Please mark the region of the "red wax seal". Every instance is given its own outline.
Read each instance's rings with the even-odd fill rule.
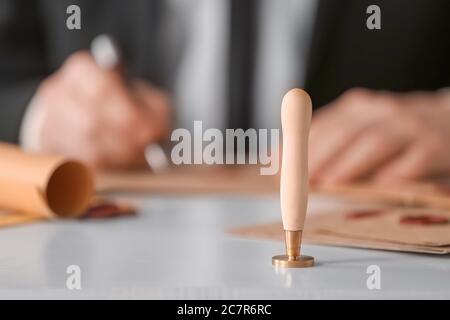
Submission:
[[[106,203],[96,204],[89,208],[81,218],[99,219],[106,218],[122,216],[126,216],[135,214],[135,210],[131,208],[126,207],[122,207],[113,203],[104,202]]]
[[[416,216],[405,216],[400,219],[400,223],[405,224],[426,225],[438,225],[447,224],[450,222],[448,218],[444,216],[432,215],[420,215]]]
[[[345,217],[348,219],[359,219],[363,218],[374,217],[385,213],[385,211],[381,210],[359,210],[357,211],[353,211],[346,214]]]

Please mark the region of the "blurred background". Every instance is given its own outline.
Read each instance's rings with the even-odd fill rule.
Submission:
[[[450,82],[450,44],[447,40],[450,30],[450,3],[446,1],[405,0],[387,1],[271,0],[128,0],[70,0],[0,0],[0,140],[19,144],[26,149],[74,156],[96,167],[127,167],[142,164],[142,151],[148,143],[167,141],[173,128],[182,127],[190,129],[194,120],[202,120],[204,128],[280,128],[279,108],[283,94],[293,87],[303,87],[311,96],[315,109],[326,106],[312,121],[310,158],[313,178],[329,176],[328,172],[338,172],[339,178],[357,179],[384,169],[395,160],[408,168],[402,174],[416,178],[438,174],[447,174],[450,168],[450,155],[440,150],[417,151],[418,147],[433,141],[437,150],[450,135],[443,119],[449,120],[449,101],[446,89]],[[106,70],[97,64],[90,52],[91,42],[101,33],[113,36],[122,54],[121,66]],[[431,167],[422,168],[429,159],[434,159]],[[78,18],[79,28],[70,28]],[[367,10],[373,4],[380,10]],[[74,4],[80,11],[72,11]]]

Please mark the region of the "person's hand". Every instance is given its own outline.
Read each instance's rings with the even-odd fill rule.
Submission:
[[[352,89],[332,103],[314,114],[310,134],[309,169],[311,183],[324,184],[340,184],[366,178],[373,178],[378,180],[405,179],[419,179],[450,174],[450,93],[443,91],[432,93],[419,92],[404,94],[397,94],[386,92],[378,92],[361,89]]]
[[[165,93],[140,81],[135,81],[128,83],[116,72],[99,68],[89,53],[85,52],[78,52],[71,56],[56,73],[43,81],[37,92],[35,101],[37,109],[42,117],[42,123],[38,139],[39,151],[56,153],[79,159],[94,167],[121,167],[138,165],[144,162],[144,149],[150,143],[160,141],[168,134],[169,126],[169,101]]]

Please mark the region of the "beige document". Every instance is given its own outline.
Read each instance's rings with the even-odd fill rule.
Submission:
[[[386,210],[372,209],[354,211],[336,210],[336,212],[325,212],[309,215],[307,221],[303,238],[306,243],[364,248],[397,251],[442,254],[450,254],[450,212],[444,210],[395,208]],[[230,230],[231,233],[240,236],[263,239],[283,240],[283,229],[280,221],[267,224],[243,227]]]

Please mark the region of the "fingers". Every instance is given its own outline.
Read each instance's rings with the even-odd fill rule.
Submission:
[[[55,152],[82,160],[93,166],[100,167],[121,166],[128,166],[144,162],[143,152],[148,143],[155,140],[155,129],[160,122],[160,115],[149,117],[150,112],[139,96],[112,72],[103,70],[97,66],[90,55],[86,51],[72,55],[61,69],[42,84],[37,93],[45,114],[42,132],[42,151]],[[150,100],[145,104],[152,104]]]
[[[406,152],[390,163],[377,174],[375,179],[380,180],[408,179],[419,179],[425,177],[430,173],[431,169],[430,165],[426,163],[426,159],[428,158],[427,153],[423,147],[415,146],[406,151]]]
[[[313,182],[319,180],[322,173],[328,165],[330,165],[342,150],[346,149],[355,140],[357,136],[364,128],[360,126],[349,126],[345,128],[340,128],[340,125],[330,125],[329,129],[330,132],[325,131],[310,138],[309,167],[310,177]],[[335,134],[330,134],[331,131]]]
[[[336,184],[343,183],[359,179],[368,177],[382,165],[401,152],[407,146],[408,142],[407,137],[401,136],[393,132],[389,132],[382,128],[376,127],[365,132],[344,150],[337,157],[325,170],[320,177],[320,181],[325,184]]]
[[[105,84],[106,89],[109,82],[123,82],[122,76],[113,70],[102,68],[97,64],[91,54],[87,51],[78,51],[70,56],[58,72],[59,74],[63,76],[64,80],[73,85],[78,89],[82,90],[89,94],[91,91],[94,95],[98,90],[95,89],[99,85]]]
[[[80,52],[73,55],[69,58],[64,67],[66,75],[63,80],[67,82],[65,86],[70,86],[75,89],[74,93],[78,95],[77,99],[80,108],[84,108],[98,120],[104,127],[104,141],[108,141],[112,138],[117,138],[116,141],[127,140],[129,144],[143,145],[149,141],[152,137],[152,124],[147,122],[143,116],[139,103],[120,75],[113,71],[100,68],[95,62],[89,53],[85,52]],[[118,132],[127,139],[121,139],[121,137],[116,137]]]
[[[151,87],[140,80],[133,83],[133,89],[140,104],[144,107],[147,114],[147,121],[151,124],[152,132],[152,136],[155,141],[163,140],[169,134],[171,118],[171,103],[167,93],[161,90]]]
[[[128,93],[121,95],[117,95],[112,93],[105,97],[101,109],[92,104],[90,107],[97,110],[97,116],[105,127],[105,134],[109,131],[113,133],[120,133],[124,136],[131,142],[135,142],[139,144],[147,143],[152,136],[152,123],[148,123],[144,115],[141,107],[135,99]]]
[[[310,131],[309,168],[309,173],[311,182],[319,182],[321,176],[328,166],[332,165],[341,152],[347,148],[366,130],[384,116],[379,109],[374,107],[378,102],[374,94],[362,89],[354,89],[346,93],[334,103],[324,108],[314,115]]]
[[[437,152],[438,147],[444,145],[445,137],[450,138],[450,132],[443,123],[450,116],[429,107],[435,101],[432,97],[421,94],[418,99],[417,95],[408,96],[389,93],[375,93],[357,89],[349,91],[313,118],[310,137],[310,177],[312,183],[339,183],[348,182],[368,177],[375,174],[379,177],[390,176],[398,176],[412,178],[419,178],[438,171],[450,170],[450,153],[444,156],[442,150]],[[421,144],[417,146],[419,140]]]
[[[450,156],[446,150],[445,143],[442,143],[432,138],[425,137],[413,144],[400,155],[387,164],[378,171],[375,178],[382,181],[387,181],[397,179],[421,179],[430,177],[441,174],[448,174],[450,170],[450,166],[449,162]]]

